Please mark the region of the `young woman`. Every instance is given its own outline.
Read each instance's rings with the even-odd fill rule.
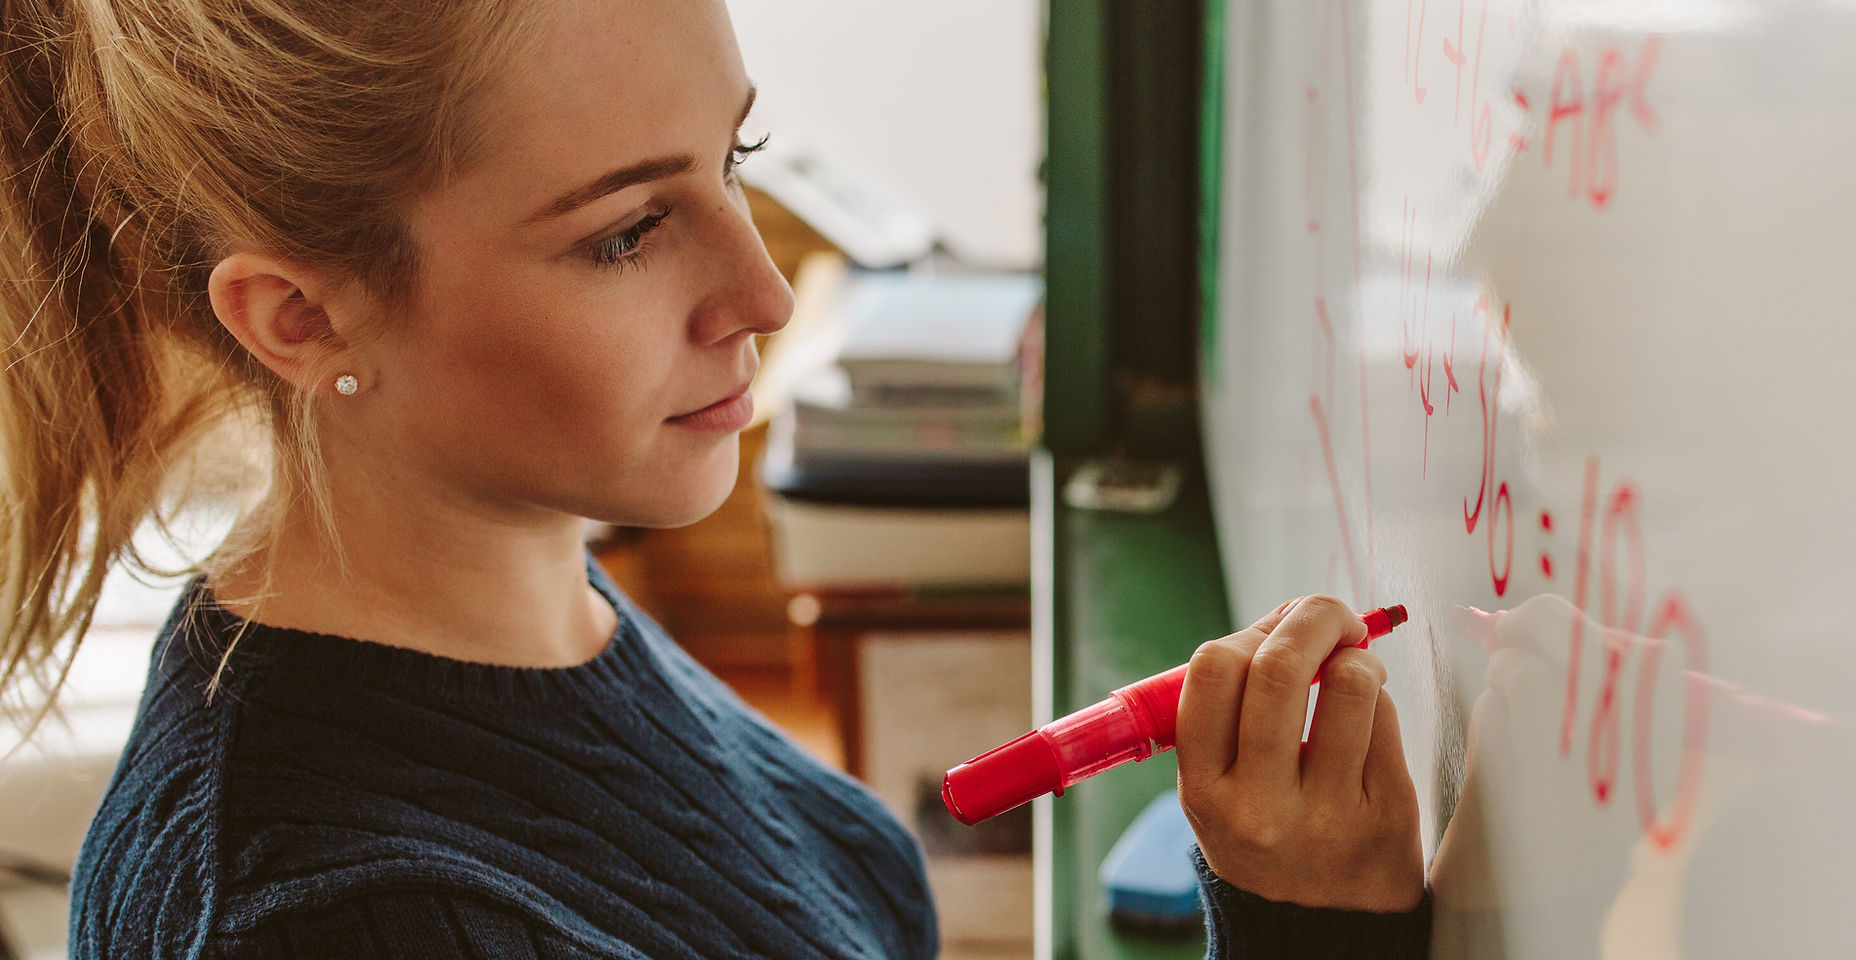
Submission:
[[[223,545],[200,567],[159,639],[135,730],[84,845],[73,884],[73,957],[931,957],[938,940],[919,846],[861,785],[818,765],[691,660],[607,579],[583,549],[582,518],[649,527],[690,524],[714,510],[734,484],[757,335],[781,329],[793,303],[752,225],[733,169],[757,148],[736,139],[753,99],[722,0],[407,0],[0,0],[0,459],[5,495],[0,663],[16,709],[82,633],[104,574],[145,517],[184,498],[185,459],[223,425],[256,422],[268,433],[268,479]],[[1362,626],[1340,602],[1311,596],[1197,652],[1181,706],[1180,794],[1196,828],[1214,955],[1422,955],[1429,925],[1413,792],[1378,660],[1345,646]],[[1300,745],[1308,682],[1325,663],[1325,686],[1309,745]]]

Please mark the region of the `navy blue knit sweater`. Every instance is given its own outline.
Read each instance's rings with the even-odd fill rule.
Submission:
[[[81,853],[73,888],[71,952],[75,958],[186,957],[932,957],[938,938],[919,845],[866,788],[816,762],[686,655],[588,559],[588,577],[618,611],[620,626],[598,657],[572,669],[527,669],[471,663],[383,645],[253,624],[235,648],[222,693],[206,706],[204,688],[239,620],[215,606],[197,578],[160,637],[137,724]],[[192,600],[206,601],[194,623],[180,616]]]
[[[596,659],[569,669],[530,669],[471,663],[363,641],[249,624],[209,705],[203,693],[228,641],[244,622],[215,605],[197,577],[161,633],[134,731],[84,844],[72,884],[71,949],[73,958],[717,958],[932,958],[939,948],[920,845],[862,785],[819,764],[686,654],[588,558],[588,578],[619,614],[619,628]],[[1200,860],[1215,955],[1243,955],[1243,944],[1308,941],[1379,947],[1382,955],[1421,956],[1426,917],[1316,913],[1254,899],[1220,884]]]

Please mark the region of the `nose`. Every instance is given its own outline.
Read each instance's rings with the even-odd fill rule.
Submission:
[[[719,236],[705,271],[709,276],[698,279],[710,287],[698,308],[694,334],[704,343],[714,343],[736,335],[745,329],[760,334],[772,334],[785,327],[791,318],[795,303],[793,291],[772,260],[748,212],[746,198],[738,198],[718,213]]]

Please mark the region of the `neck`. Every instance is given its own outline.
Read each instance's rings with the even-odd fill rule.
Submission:
[[[433,498],[346,497],[337,485],[332,507],[347,565],[337,563],[319,524],[303,512],[289,513],[275,544],[209,584],[216,598],[232,612],[265,624],[405,647],[459,660],[525,667],[566,667],[586,662],[602,651],[618,623],[613,609],[587,582],[581,519],[553,512],[515,522]]]

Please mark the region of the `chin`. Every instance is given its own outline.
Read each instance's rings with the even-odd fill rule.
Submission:
[[[645,504],[630,504],[624,519],[603,521],[624,525],[661,529],[687,526],[703,520],[715,512],[734,491],[739,471],[739,446],[733,443],[722,445],[717,454],[676,477],[662,482],[656,491],[661,497]]]

